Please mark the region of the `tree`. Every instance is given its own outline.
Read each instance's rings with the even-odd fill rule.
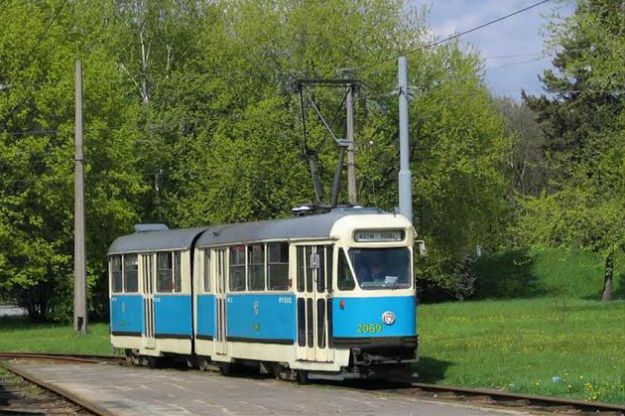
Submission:
[[[622,6],[616,2],[597,0],[579,0],[575,13],[554,34],[554,42],[562,48],[554,60],[555,70],[546,71],[543,80],[545,87],[554,97],[525,97],[528,104],[537,114],[546,138],[545,151],[553,174],[551,189],[546,189],[540,197],[528,199],[525,203],[526,213],[519,225],[520,235],[529,242],[586,247],[606,256],[602,299],[609,300],[611,296],[613,265],[615,252],[623,249],[622,227],[625,221],[622,211],[624,195],[624,154],[622,145],[624,121],[622,83],[624,73],[622,57],[617,51],[624,46],[622,35],[625,26],[621,18]]]
[[[86,164],[87,237],[88,281],[91,288],[98,286],[103,294],[102,278],[105,268],[103,254],[111,239],[136,218],[136,198],[144,191],[133,165],[133,135],[123,128],[129,106],[123,91],[126,86],[116,70],[114,61],[101,44],[101,32],[90,30],[102,24],[93,11],[78,3],[51,0],[35,3],[15,0],[0,10],[1,19],[7,23],[0,34],[0,60],[11,64],[2,66],[1,82],[0,116],[3,120],[0,141],[2,173],[0,177],[0,252],[0,292],[27,309],[31,319],[61,318],[71,315],[73,268],[73,119],[74,115],[73,90],[74,59],[77,55],[82,57],[85,66]],[[74,34],[81,31],[92,33],[80,42]],[[23,47],[15,47],[16,38]],[[99,303],[100,312],[106,304]]]

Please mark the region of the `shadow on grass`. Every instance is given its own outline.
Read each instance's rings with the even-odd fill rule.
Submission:
[[[526,249],[519,249],[483,256],[475,263],[474,270],[476,276],[475,285],[475,299],[494,298],[527,298],[546,295],[549,291],[533,272],[533,258]]]
[[[440,360],[429,357],[421,356],[418,363],[414,364],[414,369],[418,374],[418,381],[425,383],[434,383],[444,379],[448,368],[454,364],[449,361]]]
[[[46,327],[61,327],[68,325],[64,323],[54,322],[35,322],[27,319],[27,317],[21,316],[4,316],[0,318],[0,329],[7,330],[20,330],[37,328]]]

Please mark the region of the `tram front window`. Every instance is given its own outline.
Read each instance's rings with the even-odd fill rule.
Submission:
[[[396,248],[353,248],[349,249],[349,256],[359,284],[362,289],[388,289],[407,288],[411,287],[411,274],[410,253],[408,248],[402,247]]]

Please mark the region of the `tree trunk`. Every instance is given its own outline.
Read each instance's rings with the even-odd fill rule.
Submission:
[[[602,297],[602,302],[607,302],[611,300],[612,296],[613,271],[614,270],[613,259],[613,254],[611,251],[607,256],[605,264],[604,281],[604,285]]]

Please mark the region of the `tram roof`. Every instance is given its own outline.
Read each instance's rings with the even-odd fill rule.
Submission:
[[[335,222],[344,216],[353,215],[383,213],[381,210],[369,208],[337,208],[327,213],[282,219],[234,224],[228,224],[205,227],[170,230],[159,227],[135,227],[137,231],[132,234],[119,237],[111,244],[108,254],[115,254],[165,250],[185,250],[190,248],[197,237],[197,247],[265,240],[308,238],[321,238],[328,237]]]
[[[342,217],[350,215],[383,213],[381,210],[368,208],[338,208],[327,213],[288,218],[286,219],[222,225],[210,227],[198,240],[197,247],[265,240],[309,238],[321,238],[328,237],[335,222]]]
[[[184,250],[190,248],[197,236],[207,229],[207,227],[199,227],[195,228],[166,230],[153,230],[137,231],[132,234],[119,237],[112,244],[109,249],[109,254],[130,253],[150,251],[169,250]]]

